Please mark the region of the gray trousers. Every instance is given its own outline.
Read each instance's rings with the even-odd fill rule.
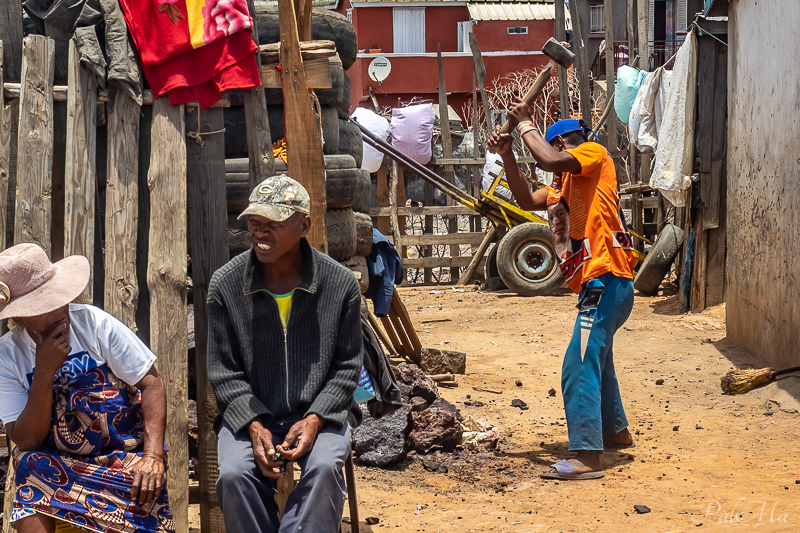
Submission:
[[[343,470],[345,461],[350,452],[351,431],[349,424],[340,429],[326,425],[319,431],[312,449],[307,455],[297,461],[302,471],[300,480],[288,498],[282,522],[278,516],[278,509],[274,498],[277,491],[277,482],[263,476],[254,461],[253,449],[249,436],[237,436],[224,424],[220,430],[218,442],[219,478],[216,485],[218,502],[223,514],[226,531],[248,533],[287,533],[292,532],[339,533],[346,492]],[[275,445],[282,443],[291,424],[270,427]]]

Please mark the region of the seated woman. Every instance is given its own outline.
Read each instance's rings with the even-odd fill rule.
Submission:
[[[166,460],[164,445],[166,402],[164,385],[154,365],[156,357],[133,332],[109,314],[93,306],[69,303],[82,293],[90,278],[90,264],[84,256],[72,256],[52,264],[43,249],[34,244],[19,244],[0,253],[0,319],[10,319],[11,331],[0,338],[0,418],[5,422],[8,438],[16,444],[12,454],[15,470],[15,506],[10,518],[20,533],[50,533],[76,527],[95,532],[170,532],[174,530],[164,479]]]

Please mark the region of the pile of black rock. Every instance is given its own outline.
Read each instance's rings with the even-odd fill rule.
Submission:
[[[362,463],[373,466],[384,466],[404,459],[412,450],[421,453],[428,453],[437,450],[450,451],[460,444],[463,432],[461,424],[463,418],[456,406],[439,396],[438,387],[417,365],[401,364],[392,368],[399,383],[403,398],[403,406],[393,413],[378,420],[372,419],[365,405],[361,406],[363,414],[363,423],[353,432],[353,447],[356,458]]]

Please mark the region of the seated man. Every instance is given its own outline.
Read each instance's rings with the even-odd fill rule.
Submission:
[[[16,472],[14,510],[10,518],[20,533],[64,531],[77,526],[88,531],[174,532],[164,479],[166,459],[164,444],[166,401],[164,385],[154,365],[156,357],[133,332],[109,314],[93,306],[69,303],[82,293],[90,279],[90,264],[84,256],[72,256],[52,264],[42,248],[34,244],[19,244],[0,253],[0,319],[10,319],[11,331],[0,338],[0,417],[5,423],[8,436],[16,445],[12,452]]]
[[[252,241],[252,249],[236,257],[214,274],[208,296],[209,333],[208,346],[208,373],[220,410],[215,426],[218,434],[219,478],[217,484],[217,498],[223,514],[227,532],[293,532],[336,533],[340,526],[345,494],[342,467],[350,452],[350,420],[360,423],[360,412],[353,399],[362,363],[361,300],[358,283],[351,272],[309,245],[305,237],[310,228],[308,192],[296,181],[284,175],[267,178],[251,193],[249,206],[240,216],[248,216],[248,228]],[[284,460],[297,461],[302,470],[302,477],[288,499],[283,520],[279,521],[274,495]]]

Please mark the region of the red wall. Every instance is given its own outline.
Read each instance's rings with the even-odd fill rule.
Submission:
[[[426,32],[426,52],[434,54],[437,50],[437,43],[441,43],[442,52],[454,52],[458,51],[458,27],[457,22],[469,21],[469,12],[466,6],[429,7],[426,7]]]
[[[552,19],[542,21],[481,21],[474,25],[472,30],[476,37],[482,52],[493,51],[516,51],[541,50],[548,38],[553,37],[554,25]],[[507,28],[513,26],[528,26],[528,34],[508,34]]]

